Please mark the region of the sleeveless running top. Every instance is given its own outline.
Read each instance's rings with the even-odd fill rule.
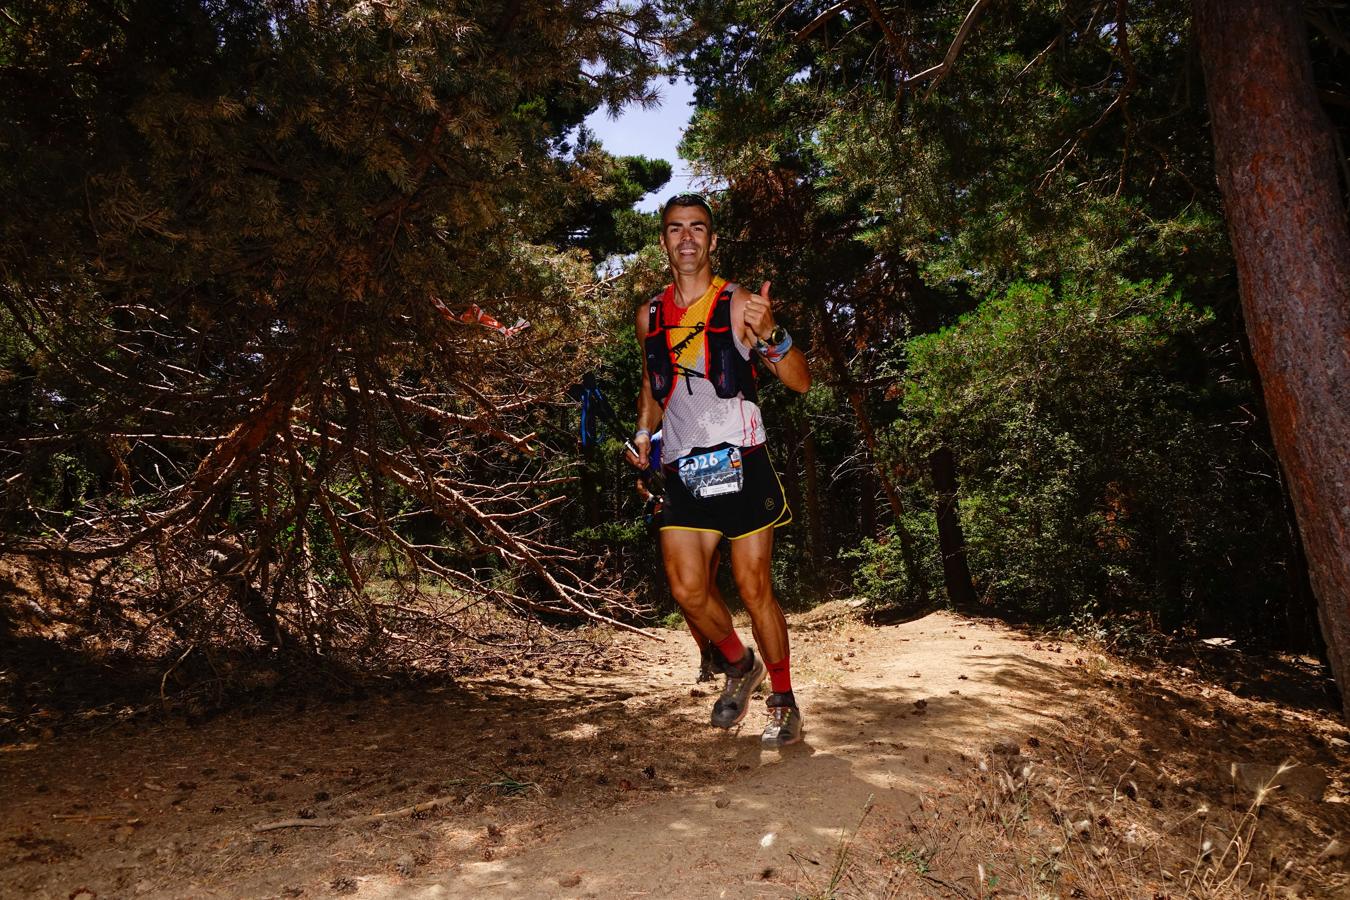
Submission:
[[[697,448],[714,446],[725,443],[743,447],[762,445],[767,438],[759,405],[741,396],[721,398],[709,378],[678,375],[671,388],[662,423],[663,441],[662,458],[669,464]],[[697,329],[706,330],[715,299],[728,283],[716,277],[703,296],[685,309],[672,302],[667,303],[661,311],[674,344]],[[685,342],[677,355],[678,371],[691,370],[707,375],[706,341],[698,339]],[[741,359],[749,361],[750,349],[733,330],[734,346]],[[651,302],[661,302],[663,298],[657,297]]]

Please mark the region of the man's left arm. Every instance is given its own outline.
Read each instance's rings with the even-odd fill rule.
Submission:
[[[742,329],[742,341],[752,347],[766,344],[777,326],[773,313],[773,302],[770,295],[770,282],[765,281],[758,293],[753,293],[744,288],[739,289],[734,300],[740,300],[739,306]],[[768,352],[760,352],[760,357],[773,374],[792,390],[799,392],[806,392],[811,384],[811,375],[805,356],[793,343],[780,357],[774,358],[775,346],[768,346]],[[733,305],[733,326],[737,310]]]

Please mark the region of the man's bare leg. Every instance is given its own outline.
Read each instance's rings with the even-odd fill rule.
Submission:
[[[766,671],[763,662],[742,643],[734,628],[729,611],[719,595],[710,589],[710,562],[721,536],[717,533],[670,529],[662,531],[662,546],[672,593],[690,623],[715,644],[726,660],[726,683],[713,707],[711,722],[715,727],[732,728],[747,714],[750,694],[763,681]]]
[[[686,618],[686,624],[699,650],[700,658],[698,682],[711,681],[718,674],[724,674],[726,661],[715,644]],[[714,551],[709,564],[708,583],[708,590],[714,603],[726,605],[717,580],[721,554],[720,544]]]
[[[712,562],[722,536],[712,532],[666,529],[661,532],[662,552],[669,584],[672,594],[691,629],[715,643],[724,639],[733,631],[731,615],[711,577]]]
[[[762,747],[780,749],[802,740],[803,723],[791,686],[789,647],[786,620],[772,590],[770,569],[774,529],[767,528],[759,532],[731,541],[731,559],[734,577],[743,600],[751,616],[755,639],[768,672],[772,692],[768,699],[770,719],[761,737]]]
[[[790,653],[786,620],[773,593],[770,574],[773,539],[773,528],[767,528],[753,534],[730,541],[733,574],[738,590],[751,618],[755,640],[766,663],[771,665],[787,658]]]

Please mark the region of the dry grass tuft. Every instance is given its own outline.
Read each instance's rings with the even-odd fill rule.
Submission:
[[[1236,765],[1220,795],[1177,785],[1160,766],[1102,746],[1078,723],[1023,749],[997,744],[940,787],[922,795],[903,821],[879,822],[841,845],[841,856],[828,882],[803,896],[832,900],[848,898],[955,897],[970,900],[998,897],[1061,898],[1151,898],[1155,900],[1347,896],[1350,880],[1341,863],[1347,849],[1334,838],[1317,851],[1266,812],[1282,799],[1282,779],[1297,766],[1287,761],[1252,792],[1237,781]]]

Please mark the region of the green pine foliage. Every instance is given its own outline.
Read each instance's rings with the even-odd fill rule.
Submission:
[[[860,593],[910,608],[926,605],[925,585],[941,586],[930,453],[944,447],[955,454],[959,507],[977,596],[1030,616],[1141,615],[1165,624],[1274,635],[1300,599],[1297,554],[1250,364],[1244,362],[1241,315],[1215,182],[1202,88],[1186,5],[1078,0],[983,5],[956,56],[938,75],[917,76],[942,61],[973,4],[945,2],[883,6],[710,0],[697,6],[681,42],[683,64],[696,84],[699,110],[682,149],[721,182],[722,269],[747,281],[772,277],[795,332],[805,331],[818,381],[836,403],[824,469],[854,515],[829,530],[832,547]],[[869,464],[864,419],[848,409],[850,383],[888,449]],[[888,478],[894,501],[875,518],[867,492]],[[858,494],[846,487],[848,472],[871,469],[869,484]],[[923,549],[919,559],[904,561],[904,538]]]
[[[656,214],[639,212],[632,207],[644,196],[659,189],[669,181],[672,169],[668,161],[638,156],[613,158],[591,140],[589,133],[583,128],[583,140],[575,155],[595,177],[586,194],[579,197],[562,214],[562,240],[587,249],[598,264],[612,256],[633,254],[656,241],[659,225]]]
[[[1146,612],[1172,628],[1189,621],[1259,630],[1264,599],[1279,594],[1285,574],[1266,548],[1282,533],[1278,485],[1264,472],[1260,449],[1250,443],[1245,422],[1231,421],[1231,410],[1244,399],[1242,384],[1217,346],[1213,314],[1183,303],[1166,283],[1120,283],[1107,290],[1017,284],[942,332],[905,344],[908,377],[901,416],[891,430],[896,453],[918,457],[944,444],[963,460],[962,511],[973,571],[984,600],[1034,616]]]
[[[7,5],[0,23],[0,182],[10,209],[0,222],[2,532],[12,549],[128,561],[153,544],[156,577],[137,581],[182,641],[250,627],[257,639],[294,650],[388,642],[410,605],[373,606],[359,594],[372,581],[396,577],[402,591],[441,581],[468,606],[485,601],[573,617],[623,600],[610,579],[596,578],[592,560],[563,547],[555,511],[567,498],[573,454],[565,388],[594,361],[605,297],[594,276],[594,256],[630,249],[645,235],[625,207],[669,174],[664,162],[615,159],[578,130],[595,108],[650,101],[660,16],[648,5],[499,0],[352,2],[114,0],[93,5],[38,0]],[[529,329],[507,336],[473,319],[475,305],[507,326],[526,319]],[[173,583],[196,584],[188,601],[171,599]]]
[[[426,622],[409,614],[430,584],[460,612],[488,602],[553,618],[603,612],[631,622],[668,603],[613,422],[596,447],[578,447],[572,386],[590,371],[628,424],[640,369],[633,310],[668,280],[653,217],[631,206],[671,177],[667,161],[609,155],[582,126],[597,107],[647,102],[664,53],[695,81],[698,111],[681,149],[716,186],[719,273],[753,287],[771,278],[778,313],[812,361],[816,385],[803,397],[769,384],[761,399],[797,521],[780,539],[774,579],[791,601],[843,586],[896,606],[927,606],[942,584],[931,454],[950,449],[957,463],[959,514],[978,597],[1035,617],[1147,616],[1159,624],[1270,633],[1298,592],[1297,550],[1248,364],[1185,4],[1081,0],[986,4],[949,69],[931,76],[972,6],[965,0],[890,5],[703,0],[691,7],[542,0],[171,1],[11,2],[0,23],[0,315],[0,537],[8,550],[117,560],[147,611],[184,647],[226,633],[310,652],[389,652]],[[472,319],[475,308],[528,329],[505,335]]]

